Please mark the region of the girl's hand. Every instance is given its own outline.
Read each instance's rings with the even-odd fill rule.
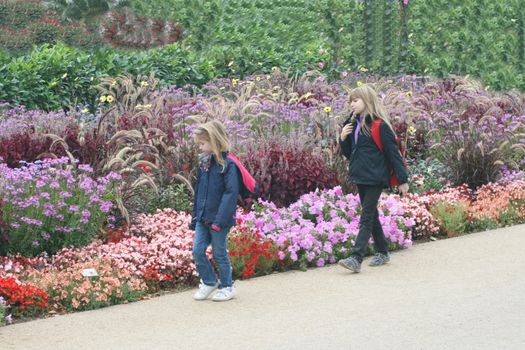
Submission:
[[[400,185],[399,184],[398,189],[401,195],[405,196],[408,193],[409,187],[408,183],[405,183]]]
[[[349,134],[351,134],[353,130],[353,126],[352,124],[348,124],[344,126],[341,132],[340,137],[341,141],[345,141],[345,140]]]

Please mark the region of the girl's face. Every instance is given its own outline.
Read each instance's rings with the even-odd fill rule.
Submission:
[[[365,105],[363,100],[360,98],[355,98],[351,100],[350,104],[352,111],[356,114],[361,114],[363,113],[365,109]]]
[[[206,153],[212,153],[212,149],[211,144],[209,141],[201,139],[199,139],[198,142],[199,148],[201,152]]]

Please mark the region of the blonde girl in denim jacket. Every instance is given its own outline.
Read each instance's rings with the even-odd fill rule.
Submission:
[[[215,292],[212,297],[212,301],[226,301],[232,299],[235,295],[232,277],[232,269],[227,249],[227,236],[231,228],[235,223],[235,215],[240,185],[239,171],[233,161],[227,157],[230,146],[229,138],[223,124],[214,120],[201,125],[195,132],[195,139],[202,153],[199,157],[199,166],[195,190],[194,203],[190,228],[195,230],[192,253],[201,282],[198,290],[192,297],[196,300],[205,300]],[[217,276],[206,254],[206,250],[211,244],[213,257],[218,268],[219,276]]]

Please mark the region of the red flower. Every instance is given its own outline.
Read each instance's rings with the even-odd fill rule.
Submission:
[[[4,298],[14,315],[23,314],[33,315],[33,314],[44,311],[48,306],[48,298],[46,293],[42,290],[32,285],[19,283],[13,278],[6,278],[0,277],[0,296]]]

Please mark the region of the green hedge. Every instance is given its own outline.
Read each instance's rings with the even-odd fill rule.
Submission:
[[[502,1],[486,0],[433,0],[432,2],[424,1],[414,1],[410,11],[409,29],[411,33],[411,49],[413,56],[412,67],[415,72],[434,75],[441,77],[451,74],[464,75],[468,74],[482,79],[484,83],[495,89],[516,88],[525,90],[523,43],[523,20],[525,12],[525,3],[517,0]]]
[[[180,23],[185,30],[182,43],[146,51],[118,51],[105,48],[88,52],[58,44],[54,46],[40,46],[23,56],[12,57],[0,52],[0,100],[48,110],[86,104],[93,110],[96,98],[92,87],[104,75],[115,76],[122,73],[147,74],[154,73],[165,84],[183,85],[189,83],[199,85],[215,77],[241,77],[258,72],[269,72],[274,65],[295,75],[318,67],[319,61],[324,64],[323,72],[331,78],[337,78],[342,71],[360,69],[383,74],[414,73],[420,75],[444,77],[450,74],[469,75],[482,79],[484,83],[495,89],[525,88],[525,33],[525,8],[520,0],[499,1],[487,0],[456,0],[410,1],[406,8],[401,0],[376,1],[372,0],[162,0],[156,1],[136,0],[130,3],[136,13],[152,18],[161,18]]]
[[[238,47],[255,47],[270,57],[269,61],[298,70],[304,70],[303,60],[285,54],[306,55],[307,47],[317,46],[329,49],[328,68],[340,71],[345,68],[361,66],[378,73],[412,73],[442,77],[452,74],[469,75],[480,78],[488,85],[496,89],[518,88],[525,91],[525,81],[523,71],[525,67],[525,7],[522,0],[495,1],[491,0],[440,0],[426,1],[410,0],[407,7],[402,7],[403,0],[316,0],[163,0],[152,2],[145,0],[134,0],[132,6],[138,12],[150,16],[168,18],[180,22],[191,36],[189,40],[196,49],[213,52],[234,50],[229,55],[234,56]],[[256,68],[249,64],[241,64],[232,74],[244,69],[250,71]],[[245,57],[264,62],[259,56],[252,53]],[[401,19],[405,13],[406,23]]]
[[[0,101],[24,105],[31,109],[55,110],[62,108],[67,109],[71,106],[85,105],[94,111],[96,100],[96,92],[92,87],[97,84],[102,76],[117,76],[124,73],[129,73],[134,75],[154,73],[158,77],[166,84],[174,84],[181,86],[190,83],[201,84],[210,80],[214,75],[213,68],[207,60],[177,45],[172,45],[159,49],[135,53],[124,53],[106,49],[100,49],[89,53],[61,44],[53,46],[44,45],[36,48],[27,55],[14,58],[6,55],[0,55]]]

